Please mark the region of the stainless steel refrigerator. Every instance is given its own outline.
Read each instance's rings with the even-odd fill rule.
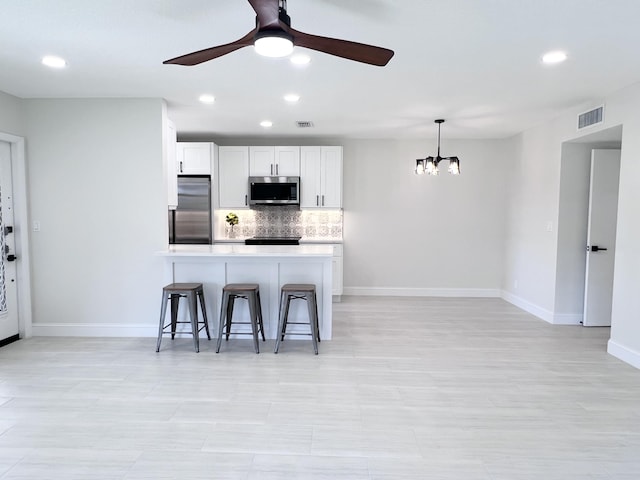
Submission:
[[[169,210],[169,244],[212,244],[211,188],[211,181],[209,176],[178,176],[178,205],[176,210]]]

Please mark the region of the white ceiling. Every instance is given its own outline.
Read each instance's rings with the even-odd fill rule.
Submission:
[[[313,62],[305,68],[294,67],[288,60],[259,57],[251,46],[195,67],[161,64],[166,59],[239,39],[254,27],[254,12],[245,0],[0,0],[0,90],[22,98],[73,97],[164,97],[168,102],[169,112],[180,134],[208,134],[214,136],[316,136],[370,138],[433,138],[437,129],[432,120],[444,117],[443,136],[462,138],[500,138],[513,135],[576,105],[597,101],[612,92],[639,81],[640,0],[288,0],[288,12],[296,30],[391,48],[396,54],[386,67],[375,67],[308,50]],[[570,57],[566,63],[551,67],[540,64],[540,55],[552,49],[564,49]],[[50,70],[39,63],[45,54],[62,55],[69,63],[65,70]],[[216,102],[209,107],[198,103],[198,96],[203,93],[215,94]],[[290,91],[302,95],[299,104],[289,105],[281,98]],[[313,129],[298,129],[295,121],[313,121]],[[275,123],[268,131],[258,125],[265,118]]]

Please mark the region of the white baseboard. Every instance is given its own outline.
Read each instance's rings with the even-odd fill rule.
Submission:
[[[500,297],[501,290],[497,289],[452,288],[417,288],[395,287],[344,287],[344,295],[357,296],[386,296],[409,297],[480,297]]]
[[[81,337],[157,337],[158,333],[158,326],[150,324],[70,324],[58,323],[44,324],[34,323],[32,326],[32,336],[58,336]]]
[[[555,323],[554,322],[554,315],[551,311],[544,309],[521,298],[507,291],[502,290],[501,294],[501,298],[508,302],[525,311],[551,324]]]
[[[583,314],[553,314],[553,324],[560,325],[582,325],[583,319]]]
[[[628,364],[640,370],[640,352],[634,350],[624,346],[610,339],[607,345],[607,352],[611,355]]]
[[[506,301],[539,318],[551,324],[558,325],[581,325],[583,320],[583,314],[558,314],[540,307],[506,291],[502,291],[501,297]]]

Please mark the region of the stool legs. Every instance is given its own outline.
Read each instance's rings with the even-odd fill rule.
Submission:
[[[219,353],[221,346],[223,335],[228,342],[231,331],[233,312],[235,300],[239,298],[247,299],[248,303],[251,329],[255,353],[259,354],[259,339],[258,334],[260,332],[263,342],[265,339],[262,310],[259,291],[257,287],[245,289],[241,288],[232,284],[227,286],[223,290],[222,300],[221,304],[216,353]],[[233,288],[229,292],[226,288]],[[241,324],[247,322],[237,322]],[[246,333],[244,332],[235,332],[238,333]]]
[[[205,329],[207,336],[208,340],[212,340],[211,339],[208,322],[204,298],[204,293],[202,292],[198,292],[199,301],[204,322]]]
[[[193,335],[193,343],[195,351],[199,353],[199,330],[200,332],[198,317],[198,303],[199,303],[203,319],[202,323],[207,335],[207,339],[211,339],[209,330],[203,289],[201,284],[186,284],[173,284],[169,285],[163,289],[161,309],[156,352],[159,352],[163,334],[170,334],[173,341],[176,334],[189,333]],[[177,332],[177,323],[186,323],[178,321],[179,304],[180,298],[185,298],[189,312],[189,322],[191,326],[191,332]],[[165,326],[165,322],[167,311],[167,303],[170,303],[170,323]],[[163,331],[168,327],[170,328],[170,332]]]
[[[320,340],[317,309],[316,298],[315,294],[309,294],[307,300],[308,311],[310,322],[312,340],[314,351],[317,356],[318,353],[318,343]]]
[[[166,316],[167,304],[167,296],[163,291],[162,298],[161,309],[159,325],[159,329],[157,343],[156,352],[159,352],[164,328],[164,321]],[[173,323],[172,326],[173,328]]]
[[[223,292],[223,296],[221,304],[220,318],[219,323],[219,329],[217,341],[216,353],[219,353],[221,345],[225,323],[227,323],[227,332],[226,341],[229,337],[230,328],[231,314],[229,311],[229,296],[230,296],[227,292]]]
[[[199,341],[197,311],[197,304],[196,295],[193,291],[187,294],[187,299],[189,304],[189,308],[191,323],[192,331],[194,332],[193,337],[194,347],[196,352],[199,352]]]
[[[298,285],[297,288],[304,288],[304,290],[293,290],[290,285],[285,285],[281,291],[279,310],[278,328],[276,334],[276,341],[274,353],[278,353],[281,341],[283,341],[286,334],[287,326],[289,322],[288,318],[291,301],[297,299],[305,300],[307,304],[308,315],[314,353],[318,355],[318,342],[320,342],[319,324],[318,319],[317,302],[315,292],[311,285]],[[293,332],[292,334],[304,335],[305,334]],[[290,322],[293,324],[300,324],[300,322]]]

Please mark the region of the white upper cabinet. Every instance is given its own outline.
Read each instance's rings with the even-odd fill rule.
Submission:
[[[301,208],[342,208],[342,146],[302,146],[300,156]]]
[[[248,187],[249,165],[249,147],[235,146],[218,146],[218,182],[219,208],[244,208],[248,207]]]
[[[249,148],[249,162],[250,166],[249,171],[251,176],[300,176],[300,147],[296,146],[253,146]]]
[[[178,142],[176,150],[176,165],[178,175],[210,175],[212,170],[213,144],[205,142]]]

